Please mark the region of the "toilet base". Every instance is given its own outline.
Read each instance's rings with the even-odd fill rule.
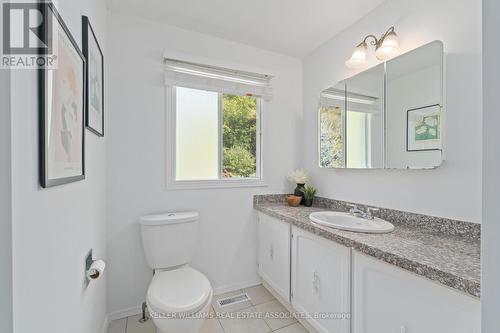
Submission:
[[[199,311],[193,314],[191,318],[182,318],[182,314],[176,314],[167,318],[156,313],[152,309],[148,303],[148,308],[150,312],[150,316],[158,330],[157,333],[198,333],[202,326],[205,320],[208,318],[213,297],[213,291],[209,297],[205,306]]]

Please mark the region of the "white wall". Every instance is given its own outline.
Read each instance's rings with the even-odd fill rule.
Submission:
[[[200,212],[201,239],[192,265],[205,273],[217,290],[230,289],[257,282],[256,267],[256,229],[252,206],[253,194],[265,192],[274,193],[289,190],[284,176],[299,163],[301,147],[301,64],[299,60],[202,34],[111,12],[108,18],[108,48],[110,118],[108,136],[108,173],[107,182],[108,212],[109,300],[108,309],[111,313],[137,307],[143,300],[152,275],[144,260],[138,222],[139,215],[157,212],[181,210],[196,210]],[[170,191],[165,190],[165,95],[163,81],[162,55],[165,50],[172,53],[180,53],[233,67],[275,75],[273,82],[275,96],[266,108],[264,116],[264,173],[269,186],[265,188]]]
[[[10,82],[10,70],[0,69],[0,174],[0,296],[0,332],[12,332],[12,217],[11,206],[12,202],[11,179],[11,137]]]
[[[305,167],[311,171],[314,184],[318,186],[320,195],[345,200],[433,215],[477,222],[481,220],[481,23],[480,2],[475,0],[462,0],[458,3],[452,0],[435,1],[431,0],[388,0],[362,19],[323,45],[305,58],[303,62],[303,79]],[[448,114],[446,127],[447,139],[446,154],[448,159],[439,169],[426,171],[342,170],[321,169],[317,168],[317,137],[316,120],[319,91],[355,73],[344,66],[345,60],[349,58],[355,45],[367,34],[382,32],[394,24],[400,37],[402,51],[407,51],[434,40],[443,40],[445,49],[447,66],[446,79],[447,110]],[[370,58],[375,59],[373,53]]]
[[[498,61],[498,56],[500,49],[498,42],[498,33],[500,26],[498,19],[500,12],[500,2],[496,0],[483,0],[483,101],[484,105],[483,114],[483,213],[482,236],[482,273],[481,290],[482,312],[482,333],[497,333],[500,326],[500,287],[500,269],[498,253],[500,252],[500,244],[498,240],[500,233],[500,211],[498,206],[500,194],[500,156],[498,146],[498,130],[497,125],[500,121],[500,114],[498,110],[498,95],[500,88],[500,65]]]
[[[12,70],[12,149],[13,225],[13,267],[14,333],[42,332],[65,333],[90,333],[101,332],[106,315],[106,279],[95,282],[83,291],[84,267],[84,258],[88,250],[93,247],[96,257],[105,257],[106,226],[105,221],[105,140],[86,130],[86,180],[47,189],[39,188],[38,165],[38,120],[37,73],[31,70]],[[88,15],[105,53],[106,19],[106,8],[103,0],[59,1],[57,7],[75,39],[81,47],[81,14]]]

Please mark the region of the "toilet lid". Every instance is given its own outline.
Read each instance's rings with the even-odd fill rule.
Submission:
[[[201,309],[205,305],[211,294],[212,288],[209,281],[202,273],[188,266],[185,266],[180,268],[168,271],[160,271],[155,274],[150,284],[147,294],[148,301],[155,311],[160,312],[195,312]]]

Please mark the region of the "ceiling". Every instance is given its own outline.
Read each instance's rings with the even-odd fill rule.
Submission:
[[[309,53],[333,36],[358,20],[385,0],[254,0],[250,1],[236,0],[108,0],[108,6],[111,10],[135,15],[156,21],[167,23],[185,29],[203,33],[296,57],[301,57]]]

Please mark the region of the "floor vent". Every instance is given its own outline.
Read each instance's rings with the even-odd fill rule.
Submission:
[[[221,308],[231,305],[247,301],[250,301],[250,298],[247,293],[242,293],[244,294],[239,294],[237,295],[224,298],[217,300],[217,303],[220,309]]]

